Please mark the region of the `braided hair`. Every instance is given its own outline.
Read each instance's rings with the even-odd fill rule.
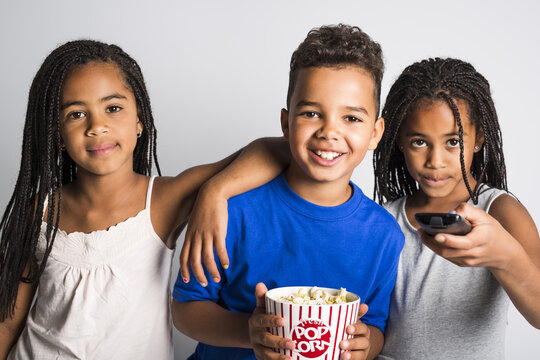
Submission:
[[[64,81],[74,67],[97,61],[115,64],[123,75],[125,81],[132,91],[136,100],[138,115],[144,129],[134,149],[133,168],[138,174],[151,175],[153,163],[161,175],[156,153],[156,132],[149,99],[141,69],[135,61],[119,47],[91,40],[79,40],[66,43],[53,50],[40,67],[31,85],[24,128],[22,152],[20,168],[14,191],[3,215],[0,225],[1,236],[0,245],[0,323],[13,316],[20,281],[36,283],[44,269],[54,241],[60,218],[60,202],[62,194],[62,186],[75,180],[77,176],[77,167],[66,151],[62,151],[59,121],[61,92]],[[48,198],[48,210],[46,220],[46,245],[43,259],[39,265],[32,261],[35,257],[44,209],[44,201]],[[28,274],[23,273],[28,262],[30,268]]]
[[[491,95],[488,81],[469,63],[451,58],[422,60],[407,67],[392,86],[387,97],[382,113],[386,127],[383,137],[374,153],[373,162],[375,177],[374,198],[380,203],[394,200],[407,195],[411,195],[418,189],[418,185],[408,172],[403,153],[399,150],[397,142],[400,128],[411,112],[425,100],[441,100],[447,102],[457,122],[459,139],[461,171],[471,199],[477,205],[480,183],[507,190],[506,171],[502,147],[502,138],[497,115]],[[470,172],[477,181],[476,187],[471,190],[464,161],[463,148],[463,132],[462,123],[456,100],[460,100],[466,103],[469,117],[477,132],[483,131],[484,143],[480,151],[474,154]]]

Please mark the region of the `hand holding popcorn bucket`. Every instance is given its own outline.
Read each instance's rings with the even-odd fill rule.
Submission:
[[[295,350],[275,349],[275,351],[299,360],[315,359],[328,360],[338,360],[342,351],[338,346],[341,341],[353,337],[346,333],[347,326],[356,323],[361,299],[355,294],[341,290],[327,288],[307,287],[283,287],[270,290],[266,293],[265,300],[266,313],[280,316],[285,319],[285,326],[278,328],[270,328],[270,332],[274,335],[292,339],[295,343]]]

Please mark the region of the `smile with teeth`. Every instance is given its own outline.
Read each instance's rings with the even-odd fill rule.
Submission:
[[[342,153],[340,153],[331,151],[327,151],[315,150],[314,153],[318,155],[320,157],[326,160],[332,160],[344,154]]]

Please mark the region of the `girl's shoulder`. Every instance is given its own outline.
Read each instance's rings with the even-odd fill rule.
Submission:
[[[403,210],[405,201],[406,201],[407,197],[408,196],[404,196],[394,200],[383,203],[382,206],[385,209],[395,217],[399,212]]]
[[[529,255],[537,264],[540,263],[540,240],[537,228],[532,218],[524,205],[511,195],[504,194],[497,197],[489,210],[489,214],[495,218],[521,245]]]
[[[169,176],[157,176],[154,178],[153,185],[152,200],[160,203],[164,205],[167,204],[173,205],[181,199],[187,190],[188,184],[182,181],[182,178]]]
[[[518,200],[514,197],[507,193],[503,193],[496,197],[489,208],[489,214],[495,218],[506,228],[505,223],[514,223],[519,224],[525,222],[529,219],[533,221],[524,205]]]

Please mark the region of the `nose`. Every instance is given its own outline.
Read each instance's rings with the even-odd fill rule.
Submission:
[[[339,138],[341,131],[339,125],[339,119],[327,118],[323,120],[321,126],[318,130],[316,134],[317,137],[322,139],[329,140],[336,140]]]
[[[89,115],[91,116],[87,116],[87,124],[88,122],[86,133],[87,136],[98,136],[105,133],[108,133],[109,130],[107,122],[105,116],[93,115]]]
[[[436,169],[445,167],[445,163],[443,151],[445,149],[442,149],[438,147],[431,147],[428,152],[426,160],[426,167]]]

